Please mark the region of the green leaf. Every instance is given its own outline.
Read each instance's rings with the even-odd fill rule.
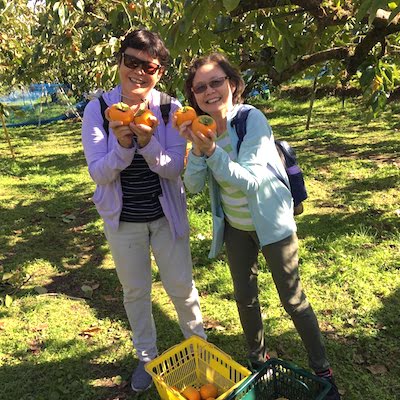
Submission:
[[[366,0],[362,2],[362,3],[356,14],[356,22],[360,22],[366,15],[368,13],[369,9],[372,4],[373,0]]]
[[[229,12],[230,12],[237,8],[240,2],[240,0],[223,0],[223,4],[228,13]]]
[[[390,15],[388,19],[388,23],[390,24],[393,20],[400,12],[400,5],[398,6],[394,9],[393,10]]]
[[[8,309],[10,307],[13,302],[13,298],[9,295],[6,295],[5,300],[5,305]]]
[[[36,286],[34,289],[36,293],[40,294],[39,295],[41,294],[45,294],[49,291],[45,288],[40,286]]]

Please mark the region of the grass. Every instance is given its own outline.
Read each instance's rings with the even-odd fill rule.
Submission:
[[[66,400],[131,399],[128,382],[137,361],[131,344],[130,332],[122,303],[122,293],[102,231],[102,224],[91,201],[94,185],[88,176],[80,142],[80,123],[64,122],[49,125],[8,129],[17,157],[13,162],[6,140],[0,141],[0,382],[0,398],[4,400]],[[309,197],[305,204],[305,212],[297,218],[303,286],[318,316],[330,359],[344,400],[393,400],[399,393],[400,359],[400,219],[399,106],[392,104],[383,116],[367,125],[363,121],[363,113],[355,101],[347,101],[344,110],[336,98],[316,100],[310,131],[304,130],[308,103],[273,99],[262,105],[277,137],[287,139],[296,149],[305,174]],[[241,363],[245,364],[245,345],[232,294],[232,286],[224,254],[214,261],[207,258],[211,237],[211,222],[207,193],[188,197],[195,279],[201,296],[202,309],[209,340]],[[307,368],[307,358],[297,333],[281,306],[264,260],[260,258],[260,295],[268,343],[273,354]],[[163,351],[183,340],[173,309],[154,268],[154,314],[157,326],[159,351]],[[158,399],[157,390],[153,388],[138,399]]]

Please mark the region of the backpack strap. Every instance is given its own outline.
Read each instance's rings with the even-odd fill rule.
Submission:
[[[109,122],[105,117],[105,111],[108,107],[102,95],[99,98],[100,105],[100,109],[103,120],[103,127],[107,135],[108,137],[109,135]]]
[[[254,107],[250,105],[241,105],[238,111],[234,117],[231,122],[231,126],[235,128],[238,139],[237,148],[237,152],[239,155],[239,150],[245,136],[247,132],[246,129],[247,118],[249,113]],[[274,167],[268,163],[267,167],[290,191],[290,188],[284,179]],[[274,145],[279,149],[278,145],[276,140]]]
[[[239,150],[242,142],[247,132],[246,128],[247,118],[249,113],[253,107],[249,105],[241,105],[238,111],[235,116],[231,121],[231,126],[235,128],[236,133],[238,137],[237,148],[237,153],[239,153]]]
[[[160,108],[163,120],[165,125],[167,125],[169,120],[169,115],[171,108],[171,96],[166,93],[162,92],[161,91],[160,98]]]

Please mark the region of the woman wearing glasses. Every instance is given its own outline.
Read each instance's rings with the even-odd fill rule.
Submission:
[[[131,123],[127,127],[119,121],[109,121],[109,133],[105,130],[99,99],[92,100],[85,108],[82,130],[82,140],[90,174],[96,185],[93,201],[104,222],[104,229],[123,291],[125,309],[133,332],[133,342],[139,362],[132,375],[131,386],[134,391],[141,392],[150,387],[153,378],[144,371],[144,364],[157,356],[156,331],[152,313],[151,294],[152,275],[150,249],[153,254],[164,286],[176,309],[181,330],[185,338],[195,334],[206,339],[203,327],[198,294],[192,278],[192,263],[189,244],[189,230],[186,209],[186,200],[183,185],[180,177],[184,166],[186,142],[170,122],[164,124],[160,109],[160,92],[154,88],[163,75],[170,54],[157,34],[144,30],[135,30],[126,36],[117,55],[120,84],[102,96],[107,106],[123,101],[135,111],[148,107],[155,115],[153,127]],[[181,105],[176,99],[172,99],[170,115]]]
[[[275,147],[273,133],[267,120],[261,111],[252,108],[247,119],[246,134],[238,154],[236,150],[238,138],[231,122],[239,109],[244,86],[244,82],[239,73],[221,53],[214,53],[192,61],[185,84],[185,92],[190,104],[198,113],[211,115],[217,123],[217,134],[208,136],[190,130],[190,121],[181,125],[180,134],[193,142],[184,176],[184,184],[190,192],[195,193],[203,189],[207,179],[209,183],[213,221],[213,239],[209,256],[216,257],[225,242],[228,263],[233,281],[235,299],[247,343],[249,361],[255,369],[269,358],[264,337],[264,330],[258,295],[259,290],[257,279],[258,271],[257,260],[260,249],[270,269],[283,306],[291,317],[308,353],[310,365],[318,375],[327,379],[332,383],[332,389],[327,398],[331,400],[340,399],[325,352],[322,337],[315,314],[305,295],[301,285],[298,268],[298,244],[290,190],[267,168],[267,161],[286,178],[286,174]]]

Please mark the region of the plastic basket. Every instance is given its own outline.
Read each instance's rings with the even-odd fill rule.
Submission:
[[[171,348],[158,357],[146,364],[145,369],[152,377],[158,392],[161,399],[166,400],[186,400],[179,392],[187,386],[192,386],[198,389],[205,383],[212,383],[218,387],[218,395],[217,400],[225,399],[228,394],[242,383],[247,377],[251,375],[250,371],[236,362],[228,355],[215,346],[196,336],[192,336],[181,343]]]
[[[329,382],[314,375],[292,364],[276,358],[269,360],[256,372],[248,378],[227,397],[226,400],[273,400],[281,398],[292,400],[323,400],[332,386]]]

